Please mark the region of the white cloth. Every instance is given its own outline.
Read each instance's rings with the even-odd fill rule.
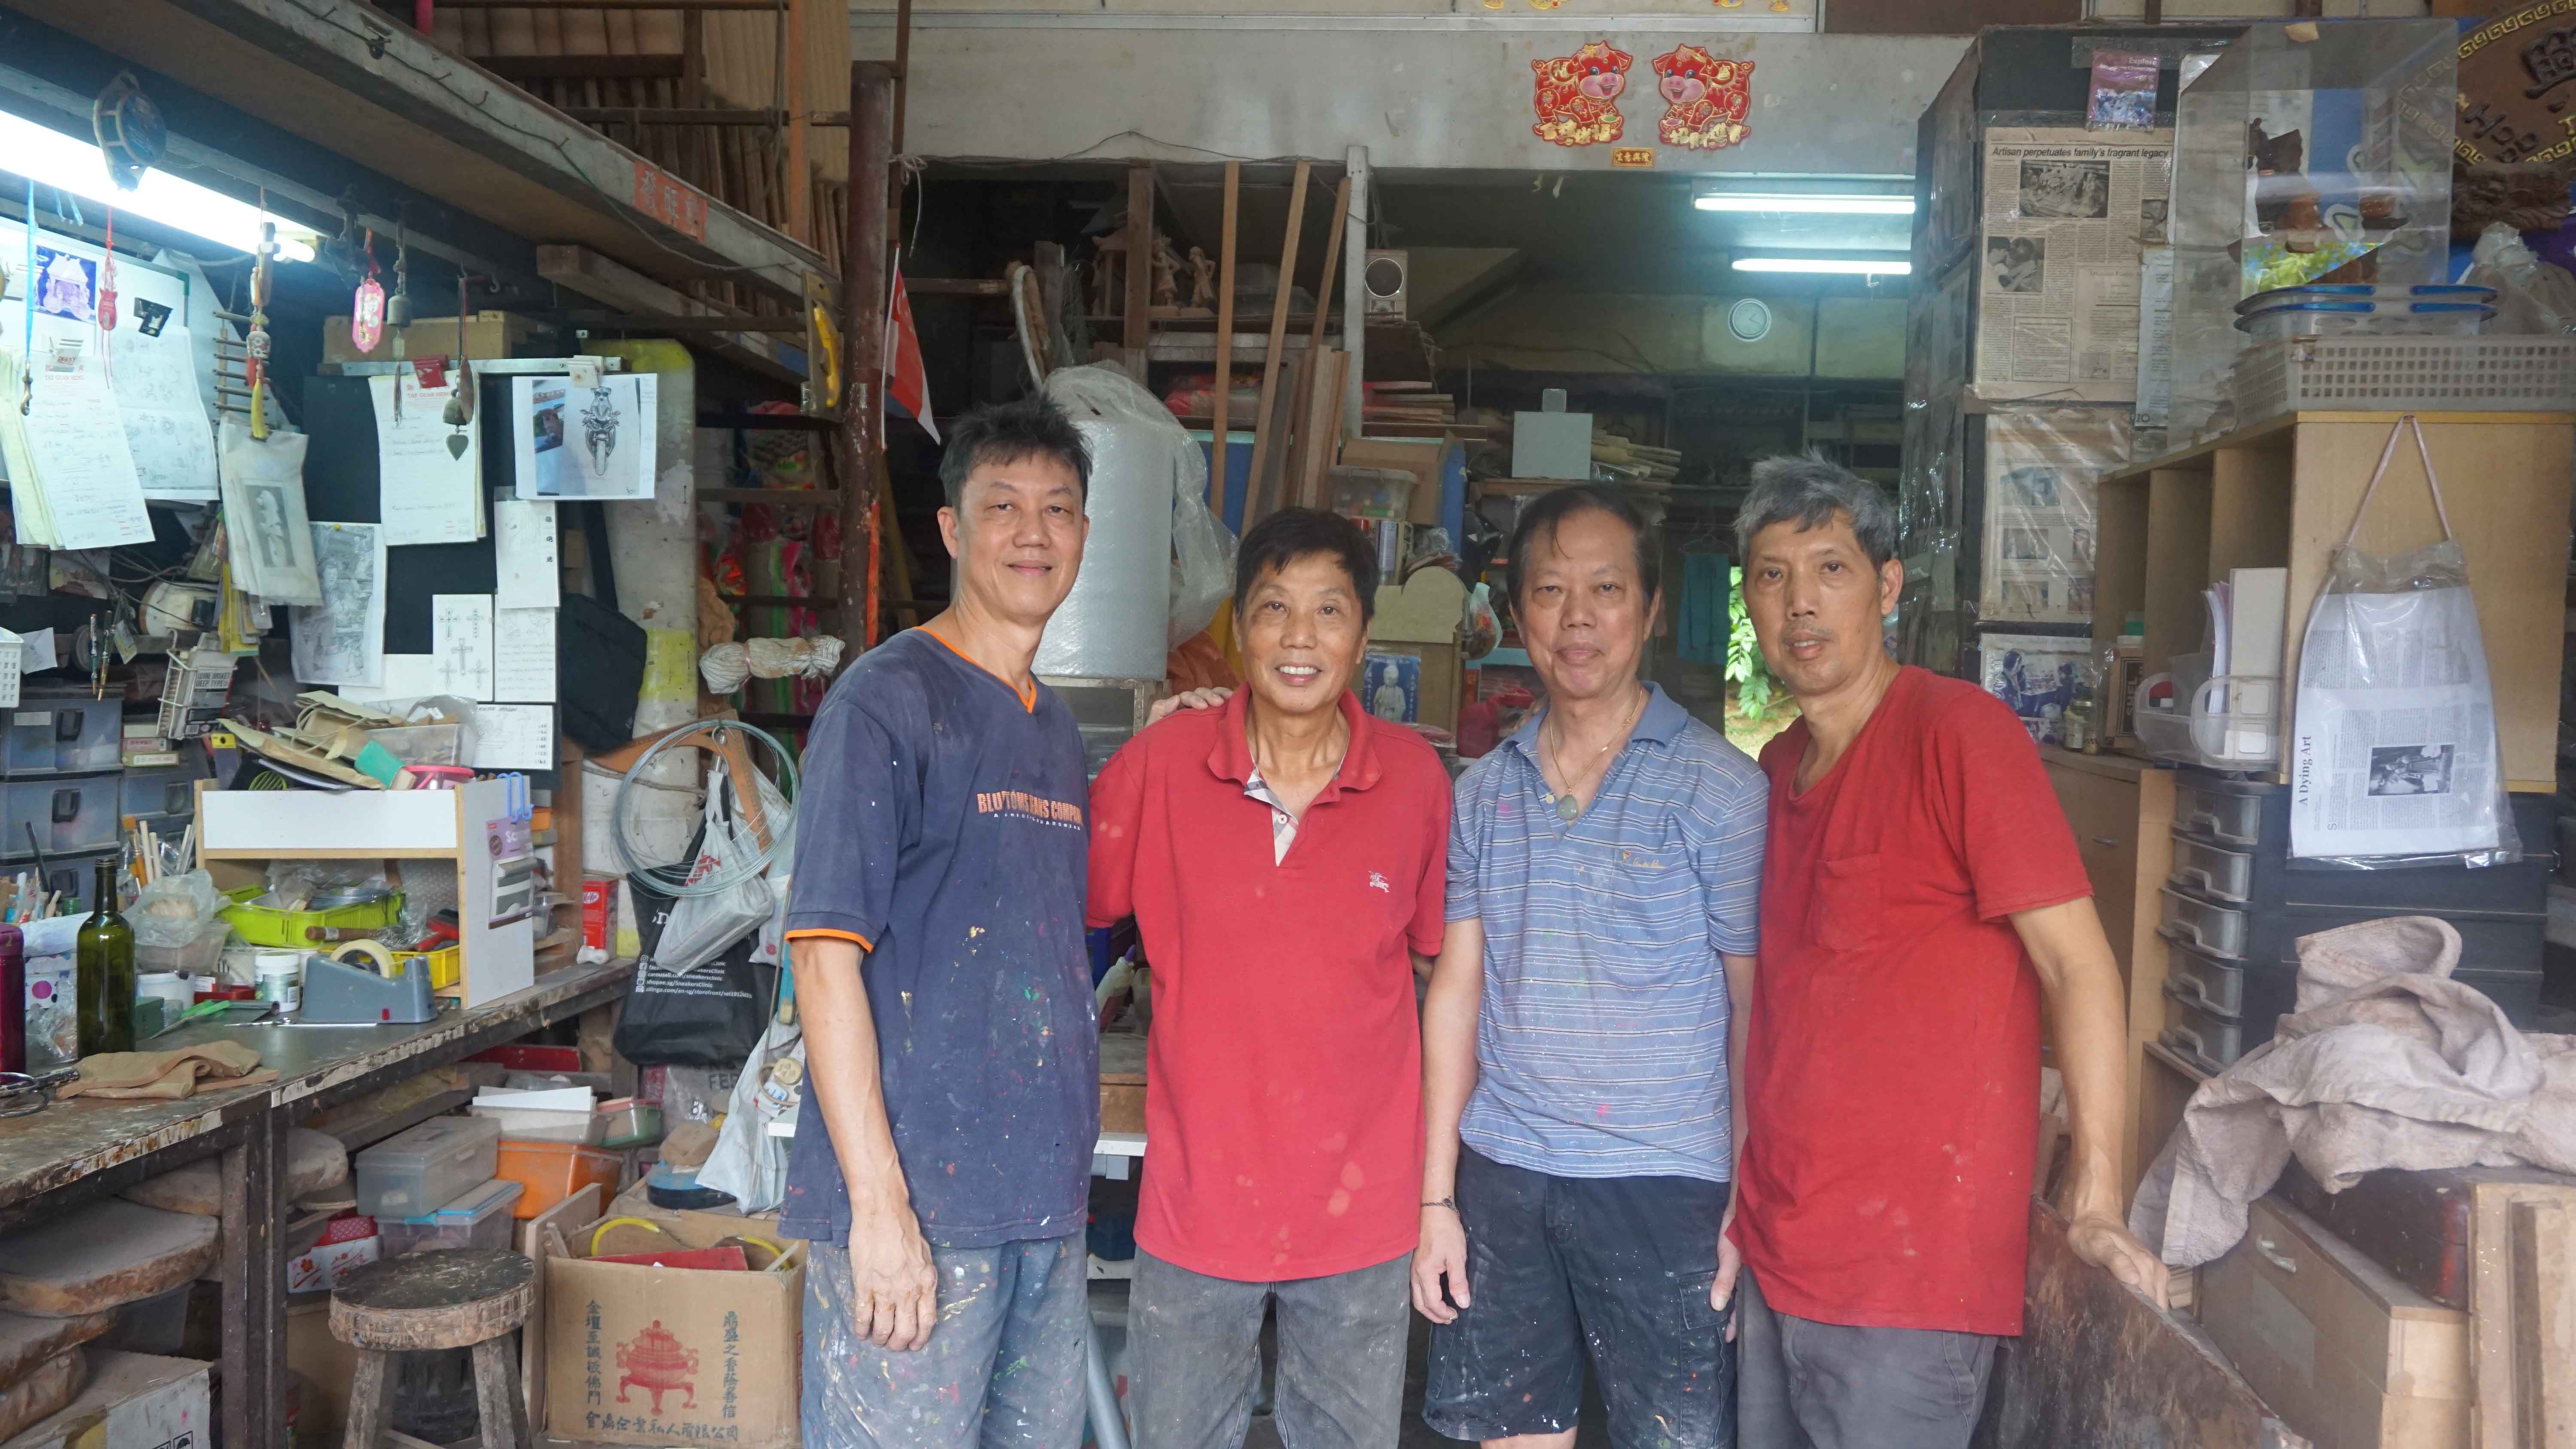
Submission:
[[[2576,1036],[2524,1035],[2485,994],[2449,978],[2461,955],[2458,932],[2432,917],[2396,917],[2301,937],[2298,1012],[2281,1018],[2277,1034],[2201,1087],[2139,1189],[2130,1217],[2131,1228],[2171,1266],[2194,1267],[2223,1255],[2245,1234],[2248,1204],[2270,1190],[2292,1155],[2329,1191],[2341,1191],[2367,1170],[2515,1166],[2576,1173]]]

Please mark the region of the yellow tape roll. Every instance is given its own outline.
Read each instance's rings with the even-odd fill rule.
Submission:
[[[395,974],[391,952],[378,942],[370,939],[358,939],[343,943],[330,953],[330,959],[348,964],[352,955],[365,957],[369,968],[380,976],[391,977]]]

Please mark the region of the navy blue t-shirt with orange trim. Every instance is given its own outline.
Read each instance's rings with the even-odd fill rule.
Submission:
[[[1074,1234],[1085,1227],[1089,1163],[1098,1132],[1097,1025],[1084,936],[1087,772],[1078,730],[1066,706],[1042,684],[1024,696],[928,631],[903,631],[850,666],[827,695],[807,741],[787,936],[840,935],[865,947],[862,974],[876,1026],[885,1104],[916,1217],[931,1245],[964,1249]],[[851,1216],[844,1177],[818,1105],[800,1111],[780,1229],[789,1236],[845,1244]]]

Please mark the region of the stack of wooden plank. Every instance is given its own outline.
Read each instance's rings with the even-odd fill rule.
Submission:
[[[1606,472],[1616,480],[1647,486],[1670,486],[1678,476],[1681,455],[1678,451],[1636,443],[1601,429],[1596,424],[1591,447],[1591,455],[1597,475]]]
[[[1416,437],[1438,434],[1456,426],[1458,421],[1456,403],[1450,394],[1435,391],[1436,384],[1425,382],[1373,381],[1364,384],[1362,413],[1363,435],[1373,437]]]

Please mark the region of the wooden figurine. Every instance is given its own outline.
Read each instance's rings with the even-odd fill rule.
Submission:
[[[1157,233],[1153,239],[1150,264],[1152,268],[1151,305],[1169,309],[1179,306],[1178,279],[1185,264],[1167,237]]]
[[[1192,276],[1192,287],[1189,306],[1195,310],[1210,311],[1214,305],[1217,265],[1214,260],[1206,256],[1202,248],[1194,246],[1188,252],[1188,262]]]

